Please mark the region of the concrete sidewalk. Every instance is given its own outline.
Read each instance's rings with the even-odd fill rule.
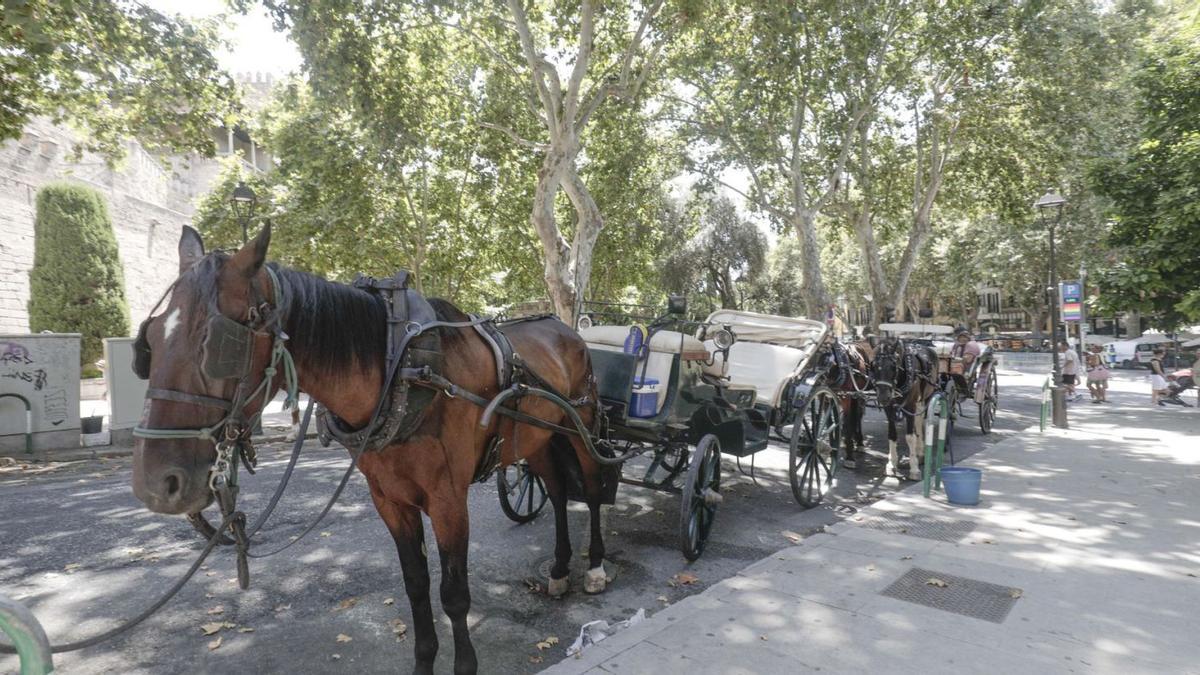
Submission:
[[[782,673],[807,672],[872,673],[1200,673],[1200,412],[1176,408],[1150,408],[1141,390],[1115,393],[1116,406],[1072,405],[1070,431],[1032,429],[962,463],[984,470],[982,501],[977,507],[950,506],[941,493],[924,500],[918,486],[875,504],[822,532],[756,563],[739,573],[548,669],[546,673]]]

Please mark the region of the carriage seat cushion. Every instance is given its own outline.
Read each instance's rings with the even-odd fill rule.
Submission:
[[[707,360],[709,355],[703,344],[695,337],[676,331],[661,330],[654,333],[650,340],[650,351],[654,353],[679,354],[685,360]],[[580,332],[586,343],[621,348],[623,348],[630,331],[629,326],[592,326]]]
[[[728,364],[721,363],[728,369],[728,377],[733,384],[751,386],[757,391],[757,403],[774,408],[779,406],[779,400],[785,385],[793,376],[812,351],[812,346],[802,349],[778,345],[745,341],[737,341],[730,349]],[[715,358],[718,362],[723,361],[718,353]]]

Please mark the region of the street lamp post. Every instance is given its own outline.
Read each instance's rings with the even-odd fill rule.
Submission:
[[[231,203],[234,213],[241,223],[243,236],[243,246],[248,240],[248,225],[256,206],[256,194],[243,181],[239,181],[232,194]]]
[[[1052,402],[1052,417],[1053,425],[1060,428],[1068,428],[1065,394],[1062,384],[1061,364],[1058,348],[1059,305],[1058,294],[1059,283],[1056,266],[1055,230],[1060,223],[1066,200],[1052,189],[1048,189],[1045,194],[1036,201],[1034,205],[1044,226],[1048,227],[1049,237],[1049,269],[1051,300],[1051,336],[1053,367],[1053,385],[1051,390]],[[1049,209],[1055,210],[1053,219],[1046,217]]]

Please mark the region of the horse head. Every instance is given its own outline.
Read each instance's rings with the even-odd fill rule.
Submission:
[[[878,400],[883,404],[893,400],[896,391],[904,387],[906,379],[906,364],[907,348],[902,339],[894,337],[886,337],[880,341],[870,365]]]
[[[267,320],[275,311],[278,288],[264,264],[270,237],[269,223],[259,235],[236,253],[213,252],[206,255],[200,234],[186,226],[179,241],[179,276],[159,304],[166,308],[142,321],[135,347],[135,374],[148,381],[147,397],[135,436],[132,490],[151,511],[172,514],[199,512],[214,500],[209,478],[218,455],[216,444],[248,438],[250,421],[275,389],[275,382],[265,382],[276,340],[281,339],[277,319]]]

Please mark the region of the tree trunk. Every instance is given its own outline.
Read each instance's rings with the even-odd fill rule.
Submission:
[[[816,214],[807,210],[798,210],[794,213],[793,220],[801,245],[802,277],[803,286],[802,293],[805,301],[807,318],[817,320],[824,320],[825,313],[831,303],[822,277],[820,263],[820,248],[815,225]]]
[[[560,313],[560,317],[574,327],[576,319],[575,313],[580,303],[586,298],[592,270],[593,252],[604,223],[602,215],[589,190],[576,172],[573,160],[567,169],[563,187],[578,216],[578,222],[573,244],[571,248],[569,265],[572,272],[572,286],[574,297],[569,315]]]
[[[576,297],[571,259],[573,253],[570,246],[561,235],[555,219],[554,200],[565,176],[570,159],[566,154],[553,148],[547,151],[537,175],[531,218],[531,223],[541,242],[544,256],[544,278],[549,296],[556,314],[569,325],[574,325]]]

